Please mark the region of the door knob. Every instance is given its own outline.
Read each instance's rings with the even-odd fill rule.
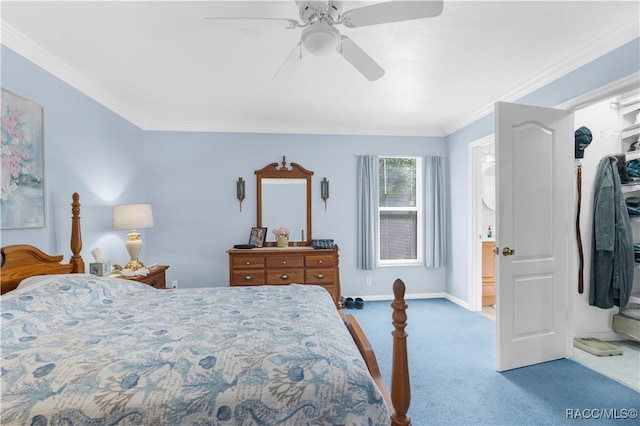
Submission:
[[[514,254],[514,250],[508,247],[504,247],[502,250],[502,254],[505,256],[513,255]]]

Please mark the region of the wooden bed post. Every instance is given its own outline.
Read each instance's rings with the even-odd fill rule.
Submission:
[[[84,273],[85,265],[80,253],[82,248],[82,243],[80,221],[80,209],[79,194],[75,192],[72,197],[73,198],[72,207],[72,219],[71,240],[70,242],[71,250],[73,254],[69,262],[73,265],[72,273]]]
[[[394,299],[391,305],[393,309],[392,322],[395,329],[392,333],[393,339],[393,352],[391,386],[391,398],[395,409],[395,413],[391,415],[392,425],[397,426],[404,426],[411,425],[411,419],[406,415],[409,408],[411,395],[406,341],[407,335],[405,331],[407,316],[406,312],[407,306],[404,299],[405,291],[405,285],[402,280],[398,279],[393,283]]]

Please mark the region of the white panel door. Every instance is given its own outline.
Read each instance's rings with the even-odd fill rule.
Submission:
[[[496,266],[497,340],[497,370],[502,371],[565,357],[571,336],[568,330],[569,252],[575,234],[572,227],[573,127],[573,114],[566,111],[497,102],[496,106],[497,222],[496,236],[498,249]]]

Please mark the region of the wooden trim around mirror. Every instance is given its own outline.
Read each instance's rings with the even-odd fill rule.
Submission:
[[[311,177],[315,172],[308,170],[296,163],[291,163],[291,168],[287,168],[285,155],[280,166],[276,162],[269,164],[263,168],[255,171],[257,178],[257,227],[263,227],[262,216],[263,211],[262,194],[262,178],[302,179],[306,179],[306,224],[305,237],[304,241],[298,241],[298,245],[310,245],[312,238],[312,204],[311,190],[312,192]],[[290,236],[289,245],[293,244],[292,240],[299,240],[299,236]],[[292,233],[297,231],[291,230]]]

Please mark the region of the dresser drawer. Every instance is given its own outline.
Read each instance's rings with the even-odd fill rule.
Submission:
[[[266,284],[271,285],[285,284],[300,283],[304,283],[304,270],[300,269],[292,269],[280,268],[278,269],[267,270],[266,275]]]
[[[322,269],[320,268],[314,268],[312,269],[307,269],[305,272],[305,283],[310,284],[326,284],[330,285],[333,284],[335,278],[333,269],[327,268]]]
[[[231,285],[248,285],[246,286],[255,285],[260,285],[265,284],[265,275],[264,270],[260,269],[261,270],[252,270],[234,271],[231,280]]]
[[[290,268],[304,268],[304,256],[300,255],[276,255],[272,256],[269,256],[266,261],[266,268],[284,268],[282,267]]]
[[[265,263],[265,258],[262,256],[245,256],[240,255],[236,256],[232,256],[232,260],[233,261],[232,265],[234,269],[259,269],[264,267]]]
[[[312,267],[332,267],[334,264],[334,259],[332,255],[307,255],[305,259],[305,265],[307,268]]]

